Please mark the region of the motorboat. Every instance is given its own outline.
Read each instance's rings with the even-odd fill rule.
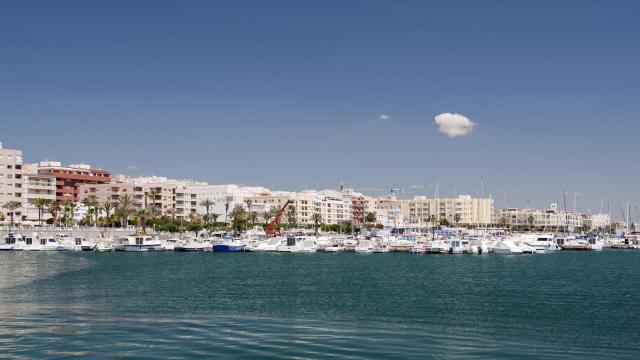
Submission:
[[[282,245],[285,240],[286,242],[286,238],[278,237],[269,238],[266,242],[264,241],[250,248],[251,251],[262,252],[274,252],[278,251],[278,246]]]
[[[449,247],[448,252],[450,254],[466,254],[471,253],[470,245],[470,241],[467,239],[451,239],[453,240],[448,240]]]
[[[155,239],[150,236],[128,236],[116,240],[116,244],[114,244],[114,251],[139,252],[164,251],[161,241],[157,238]]]
[[[449,247],[446,241],[441,239],[436,239],[427,244],[426,251],[427,254],[446,254],[448,251]]]
[[[226,236],[221,241],[215,242],[212,246],[212,252],[243,252],[247,251],[246,244],[242,243],[240,239],[236,239]]]
[[[95,248],[95,251],[98,252],[112,252],[114,251],[114,247],[109,242],[105,241],[102,241],[98,242]]]
[[[291,236],[286,238],[286,244],[281,245],[277,247],[277,252],[303,253],[311,253],[317,251],[317,246],[314,239],[310,237],[302,236]]]
[[[558,245],[562,250],[587,251],[592,250],[591,245],[588,240],[583,237],[579,236],[569,236],[567,237],[562,237],[557,239]]]
[[[180,252],[195,252],[204,251],[205,247],[209,247],[209,246],[195,238],[187,238],[186,240],[180,241],[174,246],[173,250]]]
[[[500,255],[518,255],[523,254],[523,250],[513,241],[508,239],[504,239],[497,242],[492,249],[493,253]]]
[[[345,247],[339,244],[332,244],[328,246],[323,250],[326,252],[334,253],[343,252],[345,251]]]
[[[371,240],[365,239],[359,239],[357,244],[355,248],[355,252],[358,253],[372,253],[373,251],[373,244]]]
[[[525,244],[535,249],[537,253],[544,253],[552,251],[560,250],[560,248],[556,242],[554,234],[522,234],[519,243],[521,244]]]

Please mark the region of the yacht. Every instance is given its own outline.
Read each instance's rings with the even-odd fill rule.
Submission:
[[[95,248],[95,251],[98,252],[112,252],[114,251],[114,247],[107,241],[100,241],[102,242],[98,242]]]
[[[552,251],[561,250],[555,240],[555,236],[551,234],[523,234],[520,239],[520,243],[523,243],[535,249],[539,253],[544,253]]]
[[[114,246],[114,251],[139,252],[164,251],[160,240],[152,238],[151,236],[130,236],[117,239],[116,243]]]
[[[519,255],[523,253],[522,249],[511,240],[504,239],[497,242],[494,246],[492,250],[495,254],[502,255]]]
[[[193,252],[204,251],[208,246],[204,243],[195,238],[188,238],[176,244],[173,249],[174,251],[183,252]]]

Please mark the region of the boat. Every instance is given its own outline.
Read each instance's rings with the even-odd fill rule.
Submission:
[[[328,246],[323,250],[326,252],[334,253],[343,252],[345,251],[345,247],[338,244],[333,244]]]
[[[537,253],[544,253],[553,251],[560,250],[560,248],[555,240],[555,236],[551,234],[523,234],[520,238],[520,244],[525,244],[535,249]]]
[[[453,239],[447,241],[449,245],[448,252],[450,254],[467,254],[471,252],[470,246],[469,244],[469,240],[465,239]]]
[[[114,245],[114,251],[137,252],[144,252],[165,251],[160,240],[152,238],[151,236],[129,236],[127,237],[119,238]]]
[[[283,242],[287,239],[280,237],[274,237],[253,246],[248,250],[258,252],[276,252],[278,247],[279,246],[283,244]]]
[[[433,240],[429,243],[427,244],[426,251],[427,254],[445,254],[447,253],[449,248],[448,245],[445,240],[437,239],[438,240]]]
[[[24,239],[20,234],[16,233],[9,233],[5,238],[4,244],[0,244],[0,251],[20,251],[24,248],[25,242],[24,244]]]
[[[591,244],[584,237],[576,236],[570,236],[565,238],[563,237],[557,239],[558,245],[562,250],[583,251],[587,251],[592,250]]]
[[[105,241],[100,241],[102,242],[98,242],[94,250],[94,251],[99,252],[112,252],[114,251],[114,247],[109,243]]]
[[[204,251],[205,247],[209,247],[205,243],[201,242],[194,238],[188,238],[176,244],[173,249],[174,251],[183,252],[195,252]]]
[[[500,255],[518,255],[523,254],[522,249],[511,240],[504,239],[499,241],[494,245],[492,249],[493,253]]]
[[[277,252],[302,253],[311,253],[317,251],[317,246],[314,239],[309,237],[303,236],[290,236],[286,238],[286,243],[281,245],[277,247]]]
[[[212,252],[243,252],[247,251],[245,244],[239,241],[239,239],[235,239],[225,236],[221,242],[217,242],[212,245]]]
[[[373,251],[373,244],[371,240],[365,239],[359,239],[357,244],[355,248],[355,252],[360,253],[372,253]]]

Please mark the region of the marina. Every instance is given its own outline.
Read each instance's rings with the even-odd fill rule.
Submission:
[[[640,352],[636,337],[640,315],[635,309],[640,300],[640,278],[632,275],[640,271],[640,252],[606,249],[602,251],[556,251],[534,256],[414,255],[407,253],[320,253],[247,252],[239,254],[195,252],[125,252],[113,253],[25,251],[0,252],[0,353],[7,357],[56,358],[161,357],[215,357],[231,359],[264,358],[438,359],[447,358],[472,358],[635,359]]]

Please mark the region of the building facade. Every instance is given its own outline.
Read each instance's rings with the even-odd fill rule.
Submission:
[[[111,182],[111,177],[109,172],[103,169],[90,168],[92,166],[85,164],[76,164],[68,166],[62,166],[61,162],[51,161],[44,161],[39,164],[38,170],[38,174],[54,176],[56,179],[56,201],[71,201],[76,202],[80,201],[79,194],[79,187],[83,185],[107,184]]]
[[[38,168],[37,164],[26,164],[23,166],[22,207],[22,212],[21,221],[34,223],[38,221],[40,216],[41,221],[46,221],[52,217],[48,212],[46,207],[41,211],[37,208],[36,203],[40,198],[51,202],[56,201],[56,178],[51,175],[46,175],[38,174]]]
[[[492,223],[493,209],[493,200],[489,198],[474,198],[469,195],[461,195],[455,198],[436,198],[416,197],[411,200],[402,200],[406,205],[408,218],[405,217],[407,223],[415,225],[425,225],[446,220],[451,226],[469,226],[488,225]]]
[[[2,207],[9,202],[15,201],[23,203],[23,188],[22,169],[23,165],[22,154],[22,150],[10,149],[3,148],[0,142],[0,210],[8,219],[10,211]],[[22,216],[22,209],[16,209],[14,212],[14,221],[19,221]]]

